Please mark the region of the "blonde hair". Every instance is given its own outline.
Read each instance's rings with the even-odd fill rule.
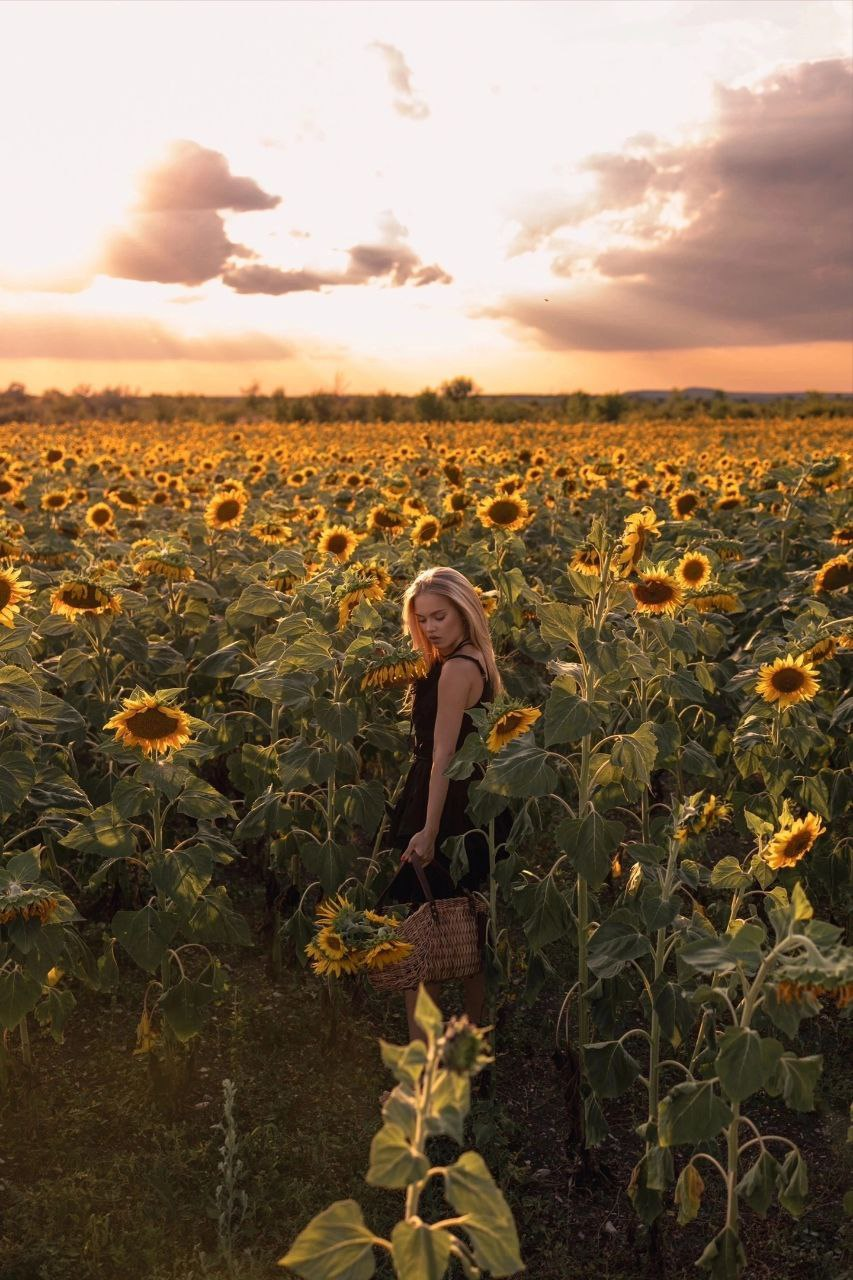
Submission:
[[[494,698],[503,690],[503,683],[496,662],[487,618],[478,594],[468,579],[456,569],[444,565],[424,569],[409,585],[404,594],[402,605],[403,630],[410,638],[414,647],[422,653],[430,666],[440,658],[439,651],[427,638],[416,617],[415,601],[420,594],[428,592],[447,597],[460,613],[467,632],[467,639],[481,651]]]

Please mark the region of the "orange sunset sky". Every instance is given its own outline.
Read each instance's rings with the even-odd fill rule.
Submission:
[[[0,41],[8,52],[0,87],[3,198],[0,202],[0,386],[19,380],[32,392],[80,385],[234,394],[251,382],[297,394],[321,390],[413,392],[461,373],[488,392],[562,392],[702,385],[737,390],[853,390],[853,264],[851,217],[853,134],[853,5],[847,0],[428,0],[345,1],[211,0],[6,0],[0,7]]]

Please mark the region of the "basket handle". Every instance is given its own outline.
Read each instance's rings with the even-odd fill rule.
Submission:
[[[411,863],[422,887],[427,903],[435,900],[428,880],[420,863],[412,858]],[[374,904],[374,909],[378,909],[388,890],[393,882],[393,879],[381,893]]]

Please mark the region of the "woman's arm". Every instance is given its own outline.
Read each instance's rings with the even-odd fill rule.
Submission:
[[[417,854],[423,866],[434,858],[434,846],[438,833],[450,780],[443,774],[455,752],[463,717],[471,695],[472,675],[458,662],[446,662],[439,676],[437,710],[434,732],[434,749],[426,816],[423,829],[413,836],[400,861],[408,861],[411,854]]]

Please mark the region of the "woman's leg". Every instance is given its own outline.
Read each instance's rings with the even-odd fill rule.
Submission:
[[[462,980],[463,984],[464,1008],[470,1022],[480,1026],[482,1022],[485,1000],[486,989],[485,980],[485,970],[481,969],[478,973]]]
[[[410,1041],[416,1039],[420,1039],[426,1043],[426,1035],[414,1020],[414,1012],[418,994],[417,989],[406,989],[404,993]],[[438,1005],[442,984],[438,982],[425,983],[427,992],[433,1001]]]

